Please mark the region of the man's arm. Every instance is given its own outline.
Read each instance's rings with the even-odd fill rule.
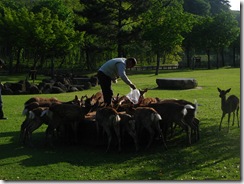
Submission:
[[[136,89],[135,85],[130,81],[126,74],[125,69],[126,71],[126,66],[122,63],[117,63],[116,65],[118,72],[119,75],[123,81],[133,89]]]

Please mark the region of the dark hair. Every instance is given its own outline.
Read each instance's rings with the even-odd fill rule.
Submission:
[[[131,62],[131,63],[134,67],[137,63],[136,59],[132,57],[125,59],[130,62]]]

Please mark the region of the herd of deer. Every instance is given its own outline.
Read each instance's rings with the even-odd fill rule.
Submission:
[[[104,105],[102,92],[98,92],[90,97],[83,95],[80,99],[75,95],[75,99],[67,102],[62,102],[55,98],[48,98],[34,97],[25,102],[23,113],[26,117],[21,126],[20,137],[20,141],[24,144],[32,145],[31,137],[33,132],[43,124],[47,125],[45,136],[45,142],[53,147],[53,141],[54,137],[64,136],[66,140],[77,144],[80,125],[88,123],[96,126],[91,126],[97,134],[96,136],[99,140],[101,127],[107,136],[107,147],[106,151],[109,151],[112,139],[116,140],[118,144],[118,151],[121,151],[121,143],[127,133],[132,139],[137,152],[142,145],[143,139],[147,139],[146,149],[149,148],[154,140],[160,140],[164,149],[168,149],[166,143],[169,136],[172,137],[176,126],[181,127],[186,134],[188,145],[192,143],[193,137],[195,142],[199,140],[199,121],[196,116],[198,104],[184,100],[170,99],[149,98],[143,97],[147,90],[140,90],[140,96],[137,104],[133,104],[126,96],[119,96],[119,93],[113,100],[112,105],[108,106]],[[224,117],[228,112],[228,126],[229,128],[230,115],[233,111],[233,125],[236,111],[238,126],[239,127],[238,113],[239,107],[239,100],[236,96],[232,95],[226,100],[226,95],[230,90],[222,90],[218,88],[221,99],[221,105],[223,113],[219,128],[221,131],[221,124]],[[91,132],[90,136],[95,137]]]

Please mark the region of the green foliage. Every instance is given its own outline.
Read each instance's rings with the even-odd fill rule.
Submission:
[[[147,87],[151,89],[146,93],[146,97],[172,98],[185,99],[191,101],[197,100],[200,105],[198,110],[197,117],[200,121],[200,141],[189,146],[186,146],[185,134],[177,131],[178,135],[173,139],[167,143],[169,148],[167,151],[162,150],[162,147],[156,143],[147,151],[143,149],[136,154],[133,146],[129,147],[123,145],[121,154],[117,153],[116,147],[112,145],[110,153],[105,153],[106,145],[94,146],[96,145],[83,144],[78,146],[62,144],[57,145],[53,148],[48,148],[43,146],[43,142],[45,134],[46,125],[41,126],[38,130],[33,133],[33,137],[34,148],[23,147],[19,142],[19,136],[20,126],[24,119],[21,114],[24,102],[34,95],[10,96],[2,96],[4,104],[3,109],[8,120],[0,120],[0,127],[1,131],[0,142],[1,149],[0,156],[0,179],[11,181],[28,181],[33,180],[52,181],[56,180],[61,181],[86,181],[90,180],[115,181],[132,181],[136,180],[171,181],[209,181],[213,182],[220,181],[241,181],[241,130],[235,125],[230,127],[230,132],[227,134],[227,117],[224,118],[221,131],[218,130],[221,114],[220,98],[218,96],[217,87],[224,89],[231,88],[230,94],[234,94],[240,97],[240,69],[226,68],[228,69],[210,70],[203,70],[163,71],[157,76],[153,75],[154,71],[146,71],[144,74],[140,73],[131,73],[130,78],[139,88],[143,89]],[[195,78],[198,82],[198,88],[189,90],[163,90],[157,89],[156,78],[171,78],[174,77]],[[75,95],[81,96],[87,94],[89,97],[100,89],[100,87],[93,87],[92,89],[79,92],[60,94],[43,94],[37,96],[56,97],[61,100],[66,101],[73,99]],[[129,87],[120,80],[119,83],[113,85],[114,94],[120,93],[122,95],[129,93]],[[18,81],[25,76],[4,76],[4,81]]]
[[[217,15],[213,17],[213,21],[211,25],[210,24],[211,30],[210,29],[212,41],[213,44],[212,47],[216,49],[228,47],[238,36],[240,34],[240,30],[237,25],[238,25],[238,23],[234,18],[232,14],[228,12],[222,12]]]
[[[182,42],[184,38],[183,39],[182,33],[191,31],[191,24],[192,20],[190,15],[185,13],[184,13],[181,5],[179,4],[178,4],[166,7],[162,10],[152,11],[152,13],[149,18],[146,22],[145,33],[145,39],[151,42],[152,48],[156,53],[161,52],[170,53],[177,45],[181,45]],[[149,24],[147,23],[150,22]]]
[[[230,45],[238,47],[238,43],[240,24],[240,12],[235,12],[235,18],[229,15],[229,2],[226,0],[153,0],[144,1],[124,0],[101,0],[33,0],[0,0],[0,25],[2,29],[0,31],[0,57],[4,59],[9,66],[10,71],[15,67],[17,72],[20,66],[28,67],[33,66],[44,67],[49,67],[50,60],[54,61],[54,66],[71,67],[77,67],[95,71],[99,65],[110,58],[120,56],[126,57],[132,56],[138,58],[144,62],[150,61],[157,56],[157,62],[159,62],[161,57],[166,58],[176,58],[176,60],[170,59],[165,62],[177,62],[179,57],[182,59],[183,54],[175,52],[181,46],[190,61],[190,52],[193,52],[200,48],[200,51],[212,47],[211,49],[215,50],[222,46],[222,50]],[[239,25],[233,20],[235,19],[239,20]]]
[[[190,13],[202,16],[205,16],[210,14],[210,11],[211,7],[209,1],[203,0],[185,0],[184,3],[184,10]]]

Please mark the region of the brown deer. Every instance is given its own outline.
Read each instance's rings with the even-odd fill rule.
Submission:
[[[53,146],[52,138],[53,140],[54,131],[57,129],[63,128],[64,130],[63,132],[68,139],[67,140],[72,142],[73,143],[77,143],[78,141],[78,136],[77,131],[79,123],[85,118],[85,114],[88,112],[83,108],[77,105],[71,104],[53,104],[49,109],[43,112],[41,116],[46,115],[46,113],[49,118],[49,122],[48,126],[46,130],[46,139],[47,143],[51,146]],[[71,130],[71,133],[70,131],[66,130]]]
[[[185,122],[184,121],[184,117],[186,116],[188,107],[189,108],[193,108],[189,105],[182,105],[177,103],[171,102],[162,102],[164,101],[157,103],[152,103],[147,106],[150,107],[156,110],[161,116],[162,117],[161,126],[165,140],[166,140],[166,138],[169,126],[170,127],[172,127],[172,123],[175,123],[181,127],[186,132],[187,138],[189,145],[191,144],[191,127]]]
[[[48,120],[47,116],[41,116],[42,112],[47,111],[49,107],[55,104],[73,104],[78,105],[80,104],[80,100],[76,95],[73,100],[66,102],[62,102],[58,100],[57,99],[57,98],[34,97],[31,98],[25,102],[24,107],[23,113],[21,114],[26,116],[26,118],[21,125],[20,135],[20,139],[19,140],[25,144],[27,138],[29,142],[30,147],[31,145],[31,135],[33,131],[40,127],[43,123],[48,124],[49,120]]]
[[[110,151],[109,150],[112,139],[112,132],[110,131],[114,130],[118,140],[118,147],[119,153],[121,150],[121,144],[120,127],[120,123],[121,119],[118,113],[114,108],[110,107],[102,107],[104,108],[99,108],[96,113],[96,117],[97,129],[98,136],[99,134],[99,126],[101,126],[103,128],[107,135],[108,140],[107,144],[107,148],[106,152]]]
[[[54,97],[50,98],[42,97],[32,97],[24,103],[24,110],[22,111],[22,115],[27,115],[28,113],[28,111],[35,109],[33,108],[42,107],[49,107],[54,104],[65,104],[63,103],[71,104],[80,105],[81,102],[79,98],[78,98],[76,94],[75,97],[73,100],[67,102],[63,102]]]
[[[30,104],[34,102],[36,102],[40,104],[40,106],[45,107],[45,106],[49,106],[53,103],[60,103],[60,102],[57,98],[53,97],[52,98],[40,97],[33,97],[31,98],[24,103],[24,105],[25,107]]]
[[[199,105],[195,99],[195,102],[193,103],[191,102],[186,100],[180,99],[165,99],[160,101],[165,102],[176,103],[182,105],[184,105],[185,106],[187,110],[187,114],[184,116],[183,121],[191,127],[191,133],[192,135],[194,130],[195,136],[195,140],[198,141],[200,137],[199,136],[199,125],[200,121],[196,118],[197,108],[198,110],[198,105]],[[173,132],[175,128],[176,124],[174,127],[172,125],[171,130],[171,136],[173,136]]]
[[[147,88],[143,90],[139,90],[140,94],[139,101],[138,99],[138,104],[143,105],[141,106],[145,106],[151,103],[156,103],[160,101],[158,98],[149,97],[145,97],[145,93],[148,91],[148,88]]]
[[[120,124],[120,129],[122,138],[125,139],[126,133],[130,135],[133,140],[135,145],[136,151],[138,151],[139,147],[138,148],[138,143],[135,124],[135,120],[134,120],[133,116],[130,115],[126,113],[119,113],[120,119],[121,117]]]
[[[229,131],[230,116],[232,112],[233,114],[233,120],[232,127],[234,124],[235,116],[235,112],[236,112],[238,128],[239,126],[239,119],[238,115],[239,107],[239,98],[234,95],[230,95],[226,101],[226,94],[230,92],[231,88],[230,88],[226,90],[222,90],[219,88],[217,88],[219,92],[219,96],[221,99],[221,103],[222,115],[219,127],[219,132],[221,129],[222,120],[228,112],[228,133]]]
[[[26,118],[22,125],[21,124],[20,141],[24,144],[29,143],[27,144],[31,147],[33,147],[31,139],[32,135],[33,132],[40,127],[43,123],[47,125],[48,125],[49,121],[49,118],[46,116],[42,116],[41,118],[41,115],[43,111],[48,109],[48,107],[38,107],[34,109],[29,111],[28,114],[27,116],[26,114]]]
[[[159,123],[162,119],[160,115],[157,111],[150,107],[141,107],[133,108],[134,107],[127,109],[129,114],[133,115],[135,120],[136,132],[138,138],[139,140],[139,135],[142,131],[142,129],[145,129],[149,134],[149,139],[146,149],[149,149],[153,141],[153,139],[155,135],[155,131],[162,140],[163,145],[166,150],[167,150],[167,147],[165,141],[165,136],[164,136],[160,127],[160,123]]]

